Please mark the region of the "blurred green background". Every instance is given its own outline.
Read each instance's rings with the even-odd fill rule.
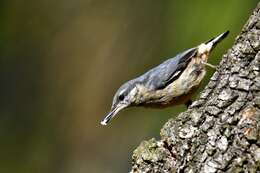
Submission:
[[[0,135],[1,139],[0,158],[0,172],[11,173],[90,173],[103,172],[107,173],[126,172],[130,170],[132,152],[139,144],[143,140],[153,137],[159,137],[159,130],[168,119],[185,110],[184,106],[173,107],[162,110],[138,108],[133,108],[122,112],[106,127],[100,126],[100,121],[110,108],[113,95],[120,85],[130,79],[136,77],[157,64],[181,51],[194,46],[226,30],[231,30],[230,36],[216,48],[209,61],[213,64],[218,64],[222,55],[231,45],[257,3],[257,0],[228,0],[211,1],[201,0],[196,1],[168,0],[160,1],[142,0],[26,0],[0,0],[0,92],[1,96],[0,113]],[[208,79],[214,71],[209,70]]]

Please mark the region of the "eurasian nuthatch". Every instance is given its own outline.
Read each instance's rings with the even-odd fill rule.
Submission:
[[[133,106],[158,107],[166,107],[179,104],[186,104],[187,106],[191,104],[191,95],[198,89],[199,85],[206,74],[206,70],[205,66],[209,66],[214,68],[215,66],[207,63],[208,56],[215,46],[228,35],[229,31],[227,31],[212,39],[193,48],[187,50],[177,55],[173,58],[167,60],[161,64],[151,69],[144,74],[134,79],[127,82],[120,87],[114,96],[111,110],[105,118],[101,122],[102,125],[107,125],[110,119],[114,117],[118,112],[128,107]]]

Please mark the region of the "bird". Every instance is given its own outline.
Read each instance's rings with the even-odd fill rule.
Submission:
[[[213,68],[217,67],[207,62],[209,55],[219,42],[220,42],[230,33],[227,31],[207,41],[202,43],[195,47],[186,50],[176,55],[175,57],[168,59],[157,66],[149,70],[142,75],[125,83],[118,89],[113,98],[111,109],[101,122],[101,125],[107,125],[110,120],[121,111],[130,107],[140,107],[138,106],[157,108],[163,108],[181,104],[185,104],[188,108],[192,103],[191,96],[198,88],[206,73],[206,66]]]

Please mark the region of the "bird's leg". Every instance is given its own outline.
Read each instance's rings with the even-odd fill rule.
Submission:
[[[185,104],[187,108],[192,104],[192,100],[189,99]]]
[[[214,69],[218,68],[216,66],[208,63],[204,61],[202,61],[202,65],[203,64],[212,68]]]

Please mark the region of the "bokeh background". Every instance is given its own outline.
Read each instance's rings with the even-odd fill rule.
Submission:
[[[231,30],[230,36],[215,49],[209,61],[213,64],[218,64],[222,55],[231,45],[257,3],[257,0],[224,0],[214,1],[200,0],[196,1],[168,0],[160,1],[142,0],[26,0],[0,0],[0,7],[0,138],[0,172],[11,173],[106,173],[129,172],[131,165],[131,158],[132,152],[139,144],[143,140],[154,137],[158,138],[160,129],[167,120],[185,109],[184,105],[162,110],[138,108],[133,108],[122,112],[106,127],[100,126],[100,121],[110,108],[113,95],[122,83],[141,74],[150,68],[181,51],[194,46],[226,30]],[[205,84],[214,71],[209,70]]]

